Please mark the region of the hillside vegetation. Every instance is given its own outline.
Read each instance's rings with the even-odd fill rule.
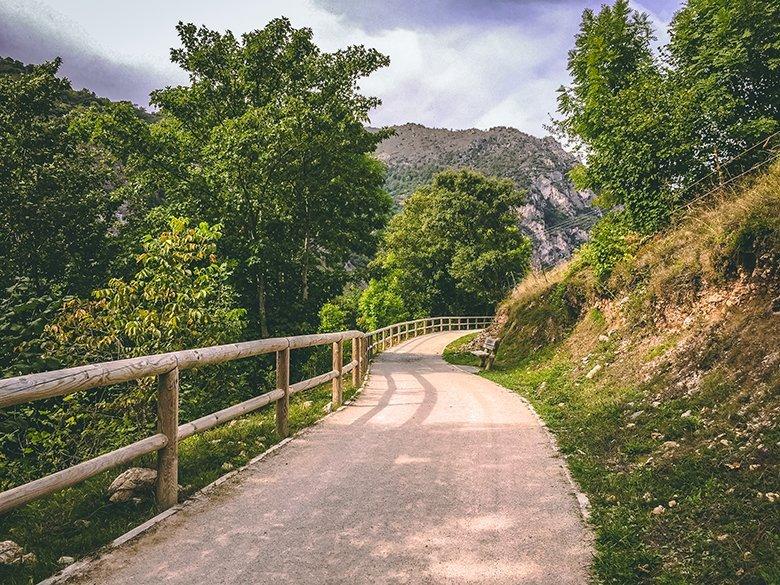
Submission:
[[[739,193],[722,193],[666,232],[636,245],[632,254],[619,263],[609,278],[598,278],[585,250],[551,274],[529,276],[499,308],[501,345],[495,370],[483,374],[527,397],[553,430],[575,477],[591,500],[597,551],[593,569],[598,581],[610,583],[780,583],[780,480],[780,214],[780,163],[771,170]],[[469,354],[453,346],[446,357],[456,362],[468,361]]]

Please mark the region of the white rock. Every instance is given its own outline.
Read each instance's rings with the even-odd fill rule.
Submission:
[[[313,402],[309,400],[302,402],[302,407],[305,408],[310,408],[313,404]]]
[[[606,335],[605,334],[601,334],[600,336],[599,334],[598,340],[601,342],[605,342],[609,341],[609,337]]]
[[[222,464],[221,469],[224,471],[228,472],[233,470],[234,469],[234,465],[230,462],[226,462]]]
[[[603,367],[601,364],[596,364],[586,375],[586,379],[591,379],[597,375],[598,373]]]
[[[665,511],[665,509],[663,505],[659,505],[653,509],[651,513],[654,515],[662,515]]]
[[[37,559],[34,553],[26,553],[22,547],[12,540],[8,540],[0,542],[0,565],[14,565],[33,564],[37,562]]]
[[[75,562],[75,558],[71,556],[62,556],[58,559],[57,563],[62,566],[73,564]]]
[[[681,418],[687,418],[691,417],[692,413],[691,410],[688,410],[681,414]]]
[[[114,479],[108,489],[109,499],[113,502],[124,502],[130,500],[137,492],[146,490],[152,487],[156,480],[157,474],[156,470],[148,468],[138,468],[137,467],[127,469]]]
[[[323,411],[327,414],[331,413],[332,411],[332,403],[330,402],[323,407]]]
[[[677,505],[677,501],[675,500],[670,500],[668,503],[668,507],[671,508],[675,507]]]
[[[639,410],[630,415],[630,419],[635,420],[641,416],[644,412],[643,410]]]
[[[669,440],[671,441],[666,441],[662,443],[661,447],[666,450],[670,450],[679,447],[679,443],[678,442]]]

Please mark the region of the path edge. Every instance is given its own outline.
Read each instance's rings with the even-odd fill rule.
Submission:
[[[565,454],[561,452],[558,443],[557,438],[545,421],[538,413],[531,402],[526,398],[517,392],[480,375],[476,372],[471,372],[455,364],[443,361],[452,368],[467,374],[478,376],[484,380],[505,391],[515,396],[524,403],[543,430],[551,447],[554,452],[555,456],[563,460],[561,467],[564,475],[572,490],[572,492],[577,502],[581,518],[588,526],[590,525],[591,507],[587,494],[583,492],[580,486],[571,473],[568,458]]]
[[[37,583],[37,585],[58,585],[83,574],[96,562],[103,556],[146,533],[169,517],[174,515],[207,496],[215,489],[227,481],[241,474],[251,467],[280,450],[295,439],[309,432],[338,412],[343,410],[357,400],[368,383],[370,372],[370,367],[361,386],[357,389],[351,398],[343,403],[340,407],[327,413],[309,425],[299,430],[291,436],[280,441],[253,458],[242,466],[223,475],[192,494],[184,501],[158,514],[141,524],[131,529],[100,548],[59,571],[53,575]]]

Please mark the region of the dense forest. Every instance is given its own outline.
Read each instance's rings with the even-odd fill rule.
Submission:
[[[452,314],[488,314],[530,270],[531,242],[519,229],[515,212],[525,197],[512,181],[466,169],[442,171],[408,197],[398,213],[384,187],[385,169],[373,152],[391,130],[369,130],[369,113],[380,101],[359,91],[359,81],[391,63],[386,55],[361,45],[325,53],[313,42],[313,32],[280,18],[241,36],[184,23],[177,25],[180,47],[171,50],[171,60],[189,74],[189,85],[161,88],[151,93],[152,115],[127,102],[112,102],[71,86],[58,72],[60,59],[37,65],[0,60],[0,362],[5,377],[87,363],[264,337],[356,328],[368,330],[411,318]],[[593,190],[604,213],[578,258],[602,281],[647,238],[667,227],[681,209],[714,186],[739,176],[775,156],[770,146],[780,126],[780,4],[755,0],[688,0],[671,21],[669,45],[655,51],[649,18],[622,0],[596,11],[586,10],[567,62],[572,82],[560,90],[554,132],[578,149],[583,162],[570,173],[578,188]],[[148,380],[7,409],[0,420],[0,491],[147,435],[155,420],[153,389]],[[189,372],[182,380],[182,421],[248,398],[270,384],[273,364],[260,360]],[[302,352],[295,371],[308,372],[324,356]]]

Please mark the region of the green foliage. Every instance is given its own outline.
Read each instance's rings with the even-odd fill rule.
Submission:
[[[5,289],[21,278],[29,279],[38,294],[47,294],[45,289],[60,286],[66,294],[86,292],[95,280],[105,276],[111,251],[110,228],[119,202],[107,192],[106,186],[114,176],[114,171],[97,151],[82,143],[69,129],[69,116],[62,114],[61,94],[69,85],[56,77],[59,60],[33,67],[30,72],[22,75],[0,75],[0,171],[0,286]]]
[[[623,260],[629,258],[636,248],[637,242],[636,234],[626,224],[625,218],[618,214],[610,213],[595,225],[591,233],[590,241],[581,250],[581,258],[592,267],[597,277],[603,280],[610,276],[615,266]]]
[[[108,287],[93,292],[90,300],[72,299],[66,301],[56,321],[48,327],[49,339],[45,345],[48,353],[67,363],[74,355],[78,361],[101,361],[218,344],[236,340],[241,336],[245,311],[235,307],[235,296],[228,283],[230,272],[228,263],[217,261],[215,244],[221,236],[221,226],[210,226],[205,222],[190,228],[186,219],[172,218],[166,231],[155,237],[148,235],[144,238],[142,253],[137,256],[138,270],[130,282],[116,278],[109,280]]]
[[[374,330],[391,324],[405,321],[414,318],[406,306],[403,294],[399,284],[399,276],[396,271],[380,279],[372,279],[359,298],[359,308],[360,316],[357,323],[367,331]]]
[[[379,104],[379,100],[358,94],[357,81],[389,63],[387,57],[359,45],[332,53],[322,52],[313,42],[311,29],[295,29],[283,17],[238,38],[188,24],[177,25],[182,47],[172,51],[172,60],[190,74],[191,85],[153,91],[152,100],[160,109],[160,119],[144,138],[130,148],[127,189],[137,211],[162,205],[173,213],[222,224],[221,248],[228,257],[237,261],[232,280],[247,312],[252,335],[304,332],[316,326],[320,306],[344,287],[351,275],[345,270],[348,262],[359,263],[374,253],[378,230],[385,224],[392,202],[382,188],[384,167],[370,155],[385,132],[372,133],[365,130],[369,110]],[[123,153],[134,133],[124,131],[125,125],[116,124],[120,138],[113,140],[117,151]],[[133,225],[141,234],[150,228],[142,213]]]
[[[54,317],[62,302],[61,287],[44,282],[35,283],[27,277],[16,278],[13,284],[6,289],[0,300],[0,373],[4,376],[12,376],[55,368],[58,363],[54,360],[45,358],[40,350],[40,342],[46,326]]]
[[[700,154],[713,156],[716,162],[724,160],[740,152],[744,146],[780,128],[780,10],[778,3],[758,0],[690,0],[676,15],[671,25],[670,61],[680,82],[692,96],[696,109],[696,128],[701,134]],[[742,165],[748,165],[755,161],[755,155],[749,155]]]
[[[244,310],[235,307],[235,296],[228,283],[230,272],[227,263],[218,261],[215,255],[220,228],[203,223],[192,229],[184,219],[170,219],[170,230],[144,240],[142,253],[138,255],[138,270],[131,280],[112,279],[106,288],[94,291],[90,299],[68,298],[42,336],[43,358],[64,366],[144,355],[186,348],[239,341],[244,325]],[[153,379],[147,378],[135,382],[26,404],[7,410],[0,429],[0,461],[4,470],[0,480],[0,488],[16,485],[149,434],[155,422]],[[181,406],[183,420],[208,413],[247,396],[246,375],[234,365],[186,372],[182,379]]]
[[[368,309],[373,316],[377,314],[376,305],[385,302],[393,306],[382,310],[390,317],[405,313],[414,315],[461,314],[489,311],[528,269],[531,243],[517,229],[514,209],[522,204],[523,197],[509,180],[490,178],[470,170],[439,172],[430,185],[419,190],[406,200],[403,211],[391,219],[377,263],[386,275],[374,284],[375,289],[366,296],[375,305]],[[371,318],[361,311],[372,322],[383,322],[382,318]]]
[[[319,312],[320,320],[320,325],[319,330],[323,332],[332,332],[358,328],[359,306],[360,297],[363,291],[358,287],[354,285],[349,285],[342,294],[335,297],[323,305]]]
[[[627,0],[617,0],[613,6],[605,6],[597,13],[586,9],[568,64],[573,83],[560,92],[558,130],[587,153],[587,167],[576,171],[578,185],[596,190],[602,206],[624,205],[627,227],[641,233],[650,233],[667,224],[673,209],[696,194],[696,189],[685,189],[713,170],[721,171],[723,162],[778,128],[780,96],[778,48],[780,10],[776,4],[755,1],[701,0],[690,2],[677,13],[670,29],[671,43],[657,59],[649,48],[653,33],[647,15],[631,10]],[[735,174],[768,154],[760,149],[730,165],[729,172]],[[706,188],[711,182],[697,184],[697,189]]]

